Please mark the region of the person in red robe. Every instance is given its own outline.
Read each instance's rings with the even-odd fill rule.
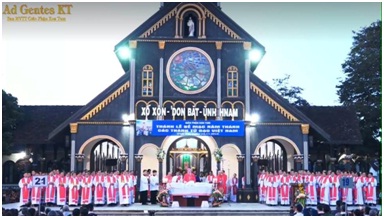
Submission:
[[[104,193],[105,182],[104,179],[105,177],[103,172],[99,171],[98,170],[97,175],[94,176],[93,180],[93,184],[95,188],[94,189],[94,204],[97,205],[103,205],[105,204]]]
[[[56,177],[55,176],[54,171],[53,171],[49,173],[48,180],[48,186],[46,187],[45,194],[45,203],[49,204],[47,205],[49,206],[55,203],[55,196],[56,191],[55,182]]]
[[[225,196],[227,192],[226,188],[227,190],[227,175],[226,175],[224,170],[218,172],[217,181],[217,186],[218,190],[222,192],[224,196]]]
[[[87,205],[91,203],[92,194],[91,189],[92,191],[92,176],[90,176],[88,171],[82,179],[81,184],[80,182],[81,188],[81,205]]]
[[[376,205],[377,202],[376,191],[377,182],[375,178],[372,173],[368,173],[368,177],[366,177],[366,203],[370,205]]]
[[[226,175],[225,170],[222,170],[222,180],[223,194],[226,196],[228,192],[227,188],[228,178],[227,173]]]
[[[20,205],[25,205],[29,204],[30,200],[30,191],[32,187],[32,182],[31,178],[30,178],[28,173],[24,173],[24,177],[20,180],[18,186],[19,184],[20,190]]]
[[[130,186],[132,183],[130,185],[130,178],[126,170],[125,172],[122,172],[118,179],[119,195],[119,204],[123,206],[128,206],[126,205],[130,204],[130,189],[129,191]]]
[[[330,191],[329,189],[330,197],[330,205],[335,206],[339,196],[339,191],[338,193],[339,187],[339,181],[338,176],[335,175],[333,171],[328,179],[329,179]]]
[[[196,178],[195,174],[193,174],[191,169],[189,167],[187,170],[187,173],[185,174],[183,179],[184,183],[189,183],[187,182],[193,181],[194,183],[196,182]]]
[[[267,204],[270,205],[277,205],[278,201],[278,187],[279,183],[278,179],[278,175],[275,175],[271,172],[267,181],[268,186],[267,193]]]
[[[44,188],[40,187],[32,187],[31,194],[31,204],[33,205],[37,205],[41,203],[41,201],[42,189]],[[33,176],[39,176],[39,174],[34,171],[32,171],[31,175],[31,179],[33,179]]]
[[[79,195],[80,181],[79,183],[78,176],[77,177],[76,173],[72,173],[71,177],[70,177],[68,182],[69,192],[68,205],[76,206],[78,205]]]
[[[57,197],[56,204],[59,205],[65,205],[66,203],[67,194],[67,190],[68,182],[66,177],[64,174],[64,172],[62,172],[56,179],[55,184],[57,192]]]
[[[106,191],[107,203],[108,205],[112,204],[116,204],[117,202],[117,194],[116,187],[118,187],[117,178],[113,175],[112,171],[110,174],[105,177],[105,183]]]
[[[315,175],[313,171],[312,173],[307,176],[305,181],[306,185],[306,192],[308,196],[306,200],[306,204],[309,205],[317,205],[317,193],[316,186],[317,180]]]
[[[329,195],[330,187],[329,178],[326,172],[327,171],[323,171],[323,173],[320,177],[319,181],[320,187],[320,203],[324,204],[329,205],[330,199],[330,193]]]
[[[280,199],[281,205],[289,205],[290,203],[290,183],[291,183],[289,175],[288,177],[284,171],[282,175],[280,178],[278,178],[280,190]]]
[[[258,184],[259,198],[259,202],[261,203],[265,203],[266,199],[266,183],[265,185],[266,173],[264,169],[261,173],[260,175],[259,173],[258,180]]]

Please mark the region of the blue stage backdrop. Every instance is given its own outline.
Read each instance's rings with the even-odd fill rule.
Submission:
[[[191,121],[187,120],[183,121],[175,120],[177,121],[169,120],[136,120],[136,130],[137,136],[222,136],[239,137],[244,136],[244,121]]]

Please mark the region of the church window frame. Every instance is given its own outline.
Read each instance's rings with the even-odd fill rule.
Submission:
[[[226,86],[227,84],[227,97],[238,97],[238,84],[239,86],[238,79],[238,71],[237,67],[233,66],[229,66],[227,70],[227,81]]]
[[[142,74],[142,96],[145,97],[153,97],[153,93],[154,89],[153,90],[154,82],[154,76],[153,67],[150,65],[146,65],[143,67]]]

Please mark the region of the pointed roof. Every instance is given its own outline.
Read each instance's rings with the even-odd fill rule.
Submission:
[[[124,74],[112,84],[79,110],[55,128],[49,135],[48,139],[52,139],[59,133],[69,126],[70,123],[75,122],[81,119],[87,119],[91,116],[98,112],[112,101],[118,95],[119,95],[129,87],[129,83],[127,74]],[[87,115],[88,117],[83,117]]]
[[[290,121],[295,122],[307,123],[313,129],[317,132],[328,141],[332,140],[331,139],[330,134],[323,129],[314,122],[294,106],[292,105],[264,82],[255,75],[251,73],[250,78],[251,84],[251,88],[257,93],[264,95],[263,99],[269,103],[273,107],[279,111],[287,117]]]
[[[348,144],[359,145],[363,144],[362,136],[360,130],[359,125],[359,121],[356,112],[352,107],[340,106],[308,106],[306,107],[296,107],[301,111],[328,133],[330,134],[330,142],[334,144]]]
[[[178,3],[167,3],[162,7],[142,24],[130,34],[121,41],[115,46],[115,52],[122,46],[128,44],[130,40],[139,39],[141,35],[154,26],[161,26],[165,22],[169,22],[169,20],[173,15],[172,10],[184,4],[195,4],[206,9],[207,13],[212,14],[214,17],[216,22],[223,24],[237,34],[240,38],[240,40],[251,42],[253,46],[259,49],[263,53],[265,53],[265,48],[255,39],[228,16],[217,6],[217,3],[211,2],[201,2],[203,3],[195,2],[182,2]],[[210,19],[208,15],[206,19]],[[210,40],[210,38],[203,40]],[[213,38],[211,40],[218,40]]]
[[[84,106],[39,106],[25,105],[20,107],[23,112],[24,116],[23,121],[18,125],[14,133],[14,141],[15,145],[38,144],[45,144],[49,142],[48,136],[51,131],[58,126],[67,118],[73,115]]]

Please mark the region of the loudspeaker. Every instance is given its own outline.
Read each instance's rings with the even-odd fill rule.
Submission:
[[[106,166],[116,166],[117,164],[117,159],[107,159],[106,162]]]
[[[266,159],[259,159],[258,161],[258,165],[261,166],[267,166],[268,164],[268,160]]]

